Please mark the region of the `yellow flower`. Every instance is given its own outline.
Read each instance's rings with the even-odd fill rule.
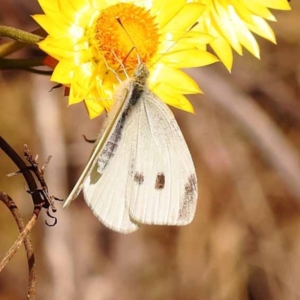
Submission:
[[[276,44],[275,36],[273,31],[266,21],[276,21],[275,16],[271,13],[269,9],[289,10],[290,6],[287,0],[195,0],[195,2],[203,4],[207,7],[205,11],[201,16],[199,22],[202,30],[212,35],[216,38],[210,45],[228,70],[231,70],[233,61],[232,47],[238,54],[242,55],[242,47],[244,47],[259,59],[260,53],[259,47],[255,38],[251,32],[255,33]]]
[[[146,64],[150,72],[149,83],[149,88],[168,104],[193,113],[192,104],[181,94],[190,94],[202,92],[196,83],[179,68],[186,68],[206,65],[217,61],[216,57],[206,51],[206,45],[213,40],[211,36],[201,32],[195,28],[191,29],[206,7],[200,3],[188,3],[184,0],[131,0],[126,1],[106,0],[38,0],[45,14],[32,16],[44,28],[49,35],[39,44],[40,48],[58,61],[53,73],[51,80],[70,87],[69,104],[78,103],[84,99],[91,118],[100,115],[104,109],[109,110],[112,105],[112,95],[120,80],[126,79],[123,68],[131,76],[138,65],[138,59]]]

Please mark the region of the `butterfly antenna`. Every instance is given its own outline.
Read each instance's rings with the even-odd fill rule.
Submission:
[[[133,50],[134,49],[135,49],[137,53],[137,57],[138,65],[142,64],[141,63],[141,56],[133,40],[124,26],[122,22],[119,17],[116,17],[117,22],[118,22],[125,32],[128,38],[129,38],[132,43],[133,47],[130,51],[128,55],[125,57],[127,58]]]
[[[107,61],[103,55],[101,54],[105,65],[109,71],[110,70],[113,73],[119,82],[120,83],[122,83],[122,81],[117,72],[118,68],[117,70],[115,70],[108,65]],[[113,55],[118,59],[116,56],[115,52],[112,50]]]
[[[117,72],[121,67],[126,77],[129,78],[129,76],[125,67],[125,64],[124,63],[126,59],[128,56],[127,54],[126,58],[122,61],[120,61],[120,60],[117,56],[115,52],[112,50],[111,50],[115,58],[118,62],[119,63],[119,67],[117,68],[115,72]]]

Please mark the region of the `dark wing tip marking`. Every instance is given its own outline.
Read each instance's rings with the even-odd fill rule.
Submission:
[[[165,175],[162,173],[158,173],[156,177],[155,188],[155,189],[160,190],[164,188],[165,184]]]
[[[188,221],[190,217],[191,212],[193,212],[195,207],[195,201],[194,196],[197,189],[197,179],[195,174],[193,174],[188,177],[188,181],[185,185],[185,191],[184,193],[182,205],[179,211],[178,220],[181,221]]]
[[[143,184],[144,180],[144,176],[143,173],[136,172],[134,176],[134,181],[138,183],[139,185]]]

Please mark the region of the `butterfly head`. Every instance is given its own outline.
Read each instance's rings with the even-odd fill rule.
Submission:
[[[145,86],[147,79],[149,76],[149,71],[144,63],[140,63],[137,68],[134,74],[134,76],[135,82],[136,82],[142,86]]]

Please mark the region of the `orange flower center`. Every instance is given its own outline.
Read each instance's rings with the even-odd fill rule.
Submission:
[[[139,61],[146,63],[153,57],[157,50],[159,42],[159,36],[157,24],[154,22],[154,18],[150,14],[145,8],[137,6],[131,3],[121,3],[107,7],[101,12],[97,20],[95,30],[95,37],[97,41],[97,47],[110,68],[117,69],[122,63],[127,70],[135,70]]]

